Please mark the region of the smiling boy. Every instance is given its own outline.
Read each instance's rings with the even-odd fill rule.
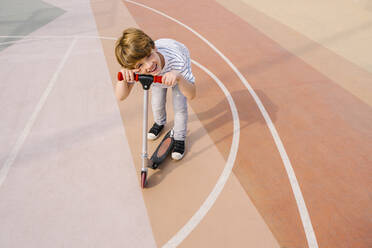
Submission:
[[[182,159],[185,153],[185,141],[186,137],[188,116],[187,103],[187,99],[192,100],[196,95],[195,79],[191,70],[191,63],[188,49],[182,44],[172,39],[161,39],[154,41],[146,34],[141,30],[134,28],[129,28],[123,31],[123,35],[118,39],[115,48],[115,54],[118,61],[122,67],[123,80],[117,82],[115,90],[116,97],[121,101],[125,99],[130,94],[134,81],[134,72],[142,74],[158,75],[162,75],[162,84],[153,84],[152,89],[152,99],[151,99],[154,122],[148,133],[148,140],[156,140],[163,129],[166,122],[166,96],[168,88],[172,88],[172,100],[174,112],[174,148],[172,152],[172,158],[176,160]]]

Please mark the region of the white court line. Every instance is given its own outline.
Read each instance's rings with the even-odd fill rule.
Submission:
[[[19,36],[4,36],[0,35],[0,38],[23,38],[28,37],[26,38],[43,39],[71,39],[78,38],[80,39],[85,38],[90,39],[88,38],[95,39],[102,39],[115,40],[118,38],[99,36],[87,36],[71,35],[67,36],[57,35],[37,35]],[[16,42],[19,40],[16,40],[12,42]]]
[[[16,43],[14,44],[25,43],[31,41],[38,41],[41,39],[27,39],[23,40],[18,40],[14,41],[2,42],[1,41],[0,46],[5,45],[12,44]]]
[[[233,120],[233,133],[232,144],[230,149],[229,156],[225,165],[224,169],[219,178],[213,189],[198,210],[182,228],[164,245],[162,247],[164,248],[177,247],[192,231],[200,222],[211,208],[213,206],[219,195],[222,191],[232,171],[235,161],[239,145],[240,135],[240,123],[237,109],[232,97],[230,93],[223,83],[210,71],[205,67],[193,60],[191,62],[206,72],[217,84],[220,87],[229,103],[232,114]]]
[[[43,93],[32,114],[30,118],[27,122],[25,127],[21,134],[18,138],[15,145],[12,149],[5,162],[0,170],[0,188],[4,182],[6,178],[10,168],[14,162],[22,146],[29,134],[31,130],[38,115],[47,99],[56,81],[74,46],[77,40],[78,39],[73,39],[56,71],[53,76],[44,92]]]
[[[318,246],[316,238],[311,221],[305,202],[296,177],[293,168],[277,131],[261,101],[245,78],[227,57],[205,38],[200,34],[185,24],[174,18],[169,16],[162,12],[142,4],[129,0],[125,0],[125,1],[142,7],[148,9],[173,21],[177,23],[190,31],[198,37],[214,50],[231,68],[237,75],[246,87],[252,96],[256,103],[263,116],[275,142],[277,148],[279,152],[288,176],[300,215],[304,229],[308,244],[310,248],[317,248]]]

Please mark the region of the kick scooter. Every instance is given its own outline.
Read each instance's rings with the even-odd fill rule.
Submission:
[[[142,158],[141,181],[141,187],[144,188],[146,184],[147,180],[148,167],[153,169],[157,169],[161,162],[165,159],[172,149],[174,143],[173,134],[173,130],[170,130],[161,142],[151,157],[150,161],[148,160],[147,147],[147,140],[148,118],[148,91],[152,83],[162,83],[162,76],[155,76],[144,74],[139,74],[135,73],[134,75],[135,81],[139,81],[142,86],[144,91],[143,110],[143,127],[142,150]],[[123,80],[123,76],[120,71],[118,74],[118,80],[121,81]]]

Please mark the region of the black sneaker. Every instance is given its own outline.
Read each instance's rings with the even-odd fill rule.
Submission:
[[[183,158],[185,150],[185,141],[183,140],[174,140],[174,147],[171,155],[173,160],[181,160]]]
[[[159,136],[159,135],[164,127],[164,125],[159,125],[156,123],[155,122],[149,131],[147,137],[150,140],[154,140],[158,138]]]

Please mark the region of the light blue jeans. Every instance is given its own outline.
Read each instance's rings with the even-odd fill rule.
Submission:
[[[172,99],[174,114],[174,128],[173,126],[174,134],[174,140],[185,140],[186,136],[188,116],[187,99],[182,93],[179,89],[178,85],[175,85],[172,89]],[[160,86],[153,85],[151,91],[152,89],[152,96],[151,101],[154,120],[158,125],[162,125],[166,124],[166,102],[167,88],[163,88]]]

